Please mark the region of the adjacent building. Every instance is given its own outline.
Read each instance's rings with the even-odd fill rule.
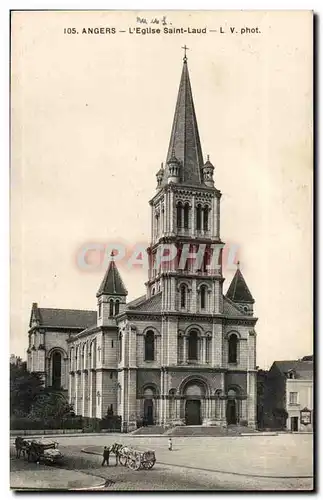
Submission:
[[[209,158],[203,158],[186,57],[184,57],[180,84],[166,162],[157,172],[157,188],[150,201],[151,221],[150,243],[147,250],[150,264],[145,294],[131,302],[127,301],[128,292],[118,270],[113,256],[96,296],[96,311],[80,311],[41,309],[34,303],[30,323],[28,362],[30,369],[44,373],[46,384],[61,386],[67,390],[76,414],[101,418],[109,411],[121,416],[124,430],[135,429],[137,420],[145,417],[148,424],[171,425],[215,425],[224,426],[243,422],[251,427],[256,426],[256,320],[253,310],[254,301],[239,266],[226,294],[223,294],[222,251],[223,244],[220,233],[220,211],[221,193],[215,182],[214,167]],[[163,259],[166,246],[169,252],[175,249],[173,258]]]
[[[274,428],[284,428],[291,431],[313,431],[313,414],[314,410],[313,389],[313,356],[305,356],[301,360],[275,361],[271,367],[266,377],[264,402],[266,418],[266,426]]]

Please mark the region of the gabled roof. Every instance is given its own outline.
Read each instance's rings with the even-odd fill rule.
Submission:
[[[285,360],[283,361],[275,361],[271,367],[277,366],[276,367],[282,374],[286,376],[290,372],[294,372],[296,379],[313,379],[313,361],[293,360]]]
[[[123,296],[129,294],[125,287],[116,265],[112,257],[108,268],[96,296],[98,297],[103,294],[108,295],[119,295]]]
[[[234,276],[227,292],[225,296],[234,302],[245,303],[254,303],[254,300],[249,289],[239,268],[238,268]]]
[[[161,312],[162,302],[162,292],[160,292],[148,299],[141,302],[137,305],[134,305],[128,304],[127,310],[129,309],[130,311],[135,310],[133,311],[148,312]]]
[[[162,185],[167,184],[169,171],[167,163],[171,158],[173,154],[181,164],[180,171],[180,182],[190,185],[202,185],[202,180],[201,169],[204,163],[196,118],[186,56],[184,60],[178,95],[177,100],[167,158]]]
[[[32,308],[32,312],[39,321],[39,326],[49,327],[82,328],[84,329],[92,324],[96,323],[97,317],[97,312],[88,310],[63,309],[47,308],[39,308],[35,302]],[[31,320],[30,325],[31,327]]]

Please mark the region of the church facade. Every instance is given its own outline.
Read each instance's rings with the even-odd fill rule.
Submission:
[[[157,190],[150,201],[151,213],[151,240],[147,251],[150,263],[145,295],[131,302],[126,302],[128,293],[112,256],[107,270],[96,296],[96,311],[76,311],[38,308],[37,304],[33,304],[30,323],[28,357],[28,369],[43,372],[45,384],[59,386],[66,391],[76,414],[101,418],[109,411],[121,416],[125,431],[135,430],[138,419],[145,418],[148,424],[168,425],[224,425],[242,423],[254,428],[256,421],[256,319],[253,314],[254,300],[238,267],[227,293],[223,296],[222,251],[223,244],[220,234],[220,207],[221,193],[214,184],[214,168],[208,157],[204,162],[195,112],[186,56],[185,55],[166,162],[157,173]]]

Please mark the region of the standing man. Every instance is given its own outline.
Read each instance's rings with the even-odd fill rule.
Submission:
[[[110,451],[109,447],[105,446],[103,452],[103,457],[102,466],[106,465],[105,464],[106,461],[107,465],[108,467],[109,465],[109,457]]]
[[[172,451],[172,447],[173,445],[171,437],[168,439],[168,447],[169,451]]]

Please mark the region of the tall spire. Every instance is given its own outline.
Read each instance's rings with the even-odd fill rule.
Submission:
[[[167,183],[169,172],[169,168],[167,163],[174,155],[180,163],[180,182],[191,185],[198,185],[202,184],[202,180],[201,169],[203,165],[203,159],[198,129],[193,100],[188,69],[186,53],[187,46],[185,48],[185,54],[183,60],[183,66],[172,129],[163,181],[163,185]]]

